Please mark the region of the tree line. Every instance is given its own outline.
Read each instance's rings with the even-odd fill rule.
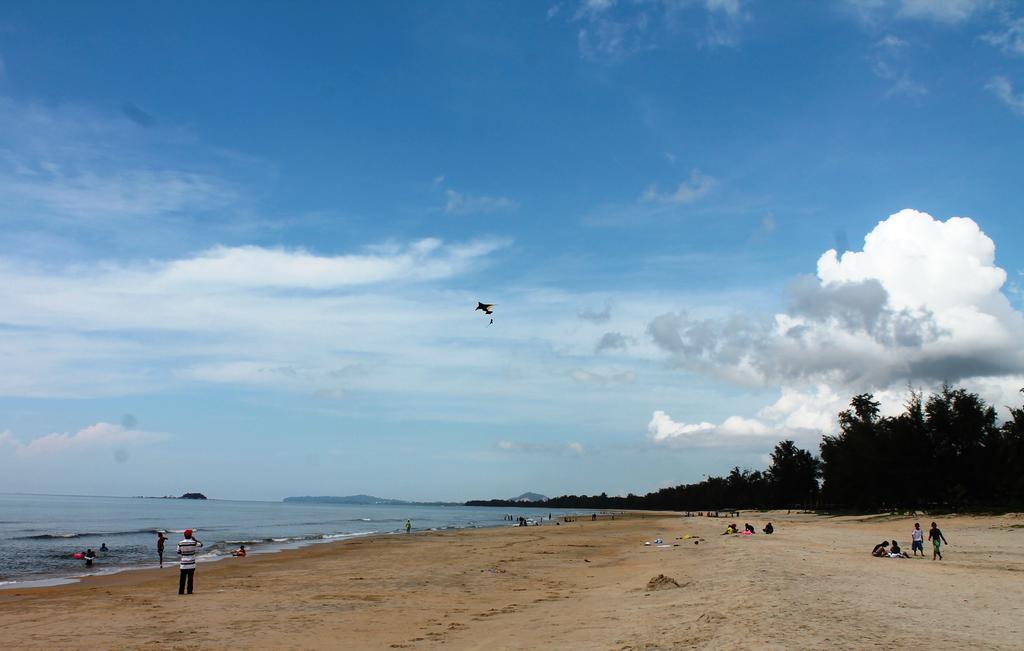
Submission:
[[[504,500],[477,500],[466,503],[472,506],[533,506],[595,510],[636,509],[687,511],[704,510],[791,508],[838,510],[982,509],[1024,506],[1024,408],[1009,408],[1010,418],[999,424],[995,409],[977,395],[964,389],[946,386],[926,399],[921,392],[911,392],[903,412],[893,417],[880,417],[879,404],[871,393],[854,396],[849,408],[839,413],[839,431],[823,437],[818,457],[787,439],[775,445],[768,469],[752,471],[735,467],[724,477],[712,476],[700,482],[672,487],[641,495],[567,495],[529,504]]]

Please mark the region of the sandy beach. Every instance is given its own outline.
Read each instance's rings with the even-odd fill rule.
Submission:
[[[381,536],[199,566],[196,595],[177,596],[177,568],[128,572],[53,588],[0,591],[0,627],[5,648],[324,649],[456,648],[477,649],[878,648],[1023,648],[1024,640],[1024,518],[1019,515],[937,517],[948,541],[943,562],[921,559],[873,559],[868,552],[879,540],[896,538],[909,551],[913,518],[885,516],[831,517],[783,513],[744,513],[733,519],[651,515],[545,526]],[[720,536],[730,520],[762,526],[769,519],[777,526],[775,535]],[[660,574],[675,580],[657,585],[647,585]],[[671,547],[644,546],[659,537]]]

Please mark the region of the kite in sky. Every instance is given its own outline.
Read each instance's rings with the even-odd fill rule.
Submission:
[[[475,309],[475,311],[479,310],[484,312],[484,314],[489,316],[493,314],[493,310],[494,304],[490,304],[486,303],[478,302],[478,305]],[[488,325],[492,325],[494,321],[492,317]]]

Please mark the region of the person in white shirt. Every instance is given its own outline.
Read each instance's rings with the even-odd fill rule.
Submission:
[[[191,595],[193,592],[194,576],[196,559],[195,558],[196,550],[204,544],[193,537],[191,528],[184,531],[184,539],[177,546],[177,553],[180,557],[179,595],[185,595],[187,586],[187,593]]]
[[[920,523],[915,523],[912,533],[912,550],[914,557],[920,551],[922,557],[924,557],[923,546],[923,532],[920,527]]]

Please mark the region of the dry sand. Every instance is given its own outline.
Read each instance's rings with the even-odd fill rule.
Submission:
[[[1024,648],[1024,517],[941,517],[940,524],[950,544],[942,562],[919,558],[907,560],[871,558],[868,551],[879,540],[896,538],[909,551],[912,519],[745,513],[734,521],[762,526],[770,518],[778,528],[773,536],[720,536],[729,520],[654,516],[593,522],[585,519],[567,525],[383,536],[199,566],[194,596],[177,596],[177,569],[128,572],[56,588],[0,591],[0,647],[7,649],[139,648],[184,649],[427,649],[442,646],[459,649],[896,648]],[[701,544],[676,539],[685,534],[704,536]],[[677,547],[643,546],[658,537]]]

